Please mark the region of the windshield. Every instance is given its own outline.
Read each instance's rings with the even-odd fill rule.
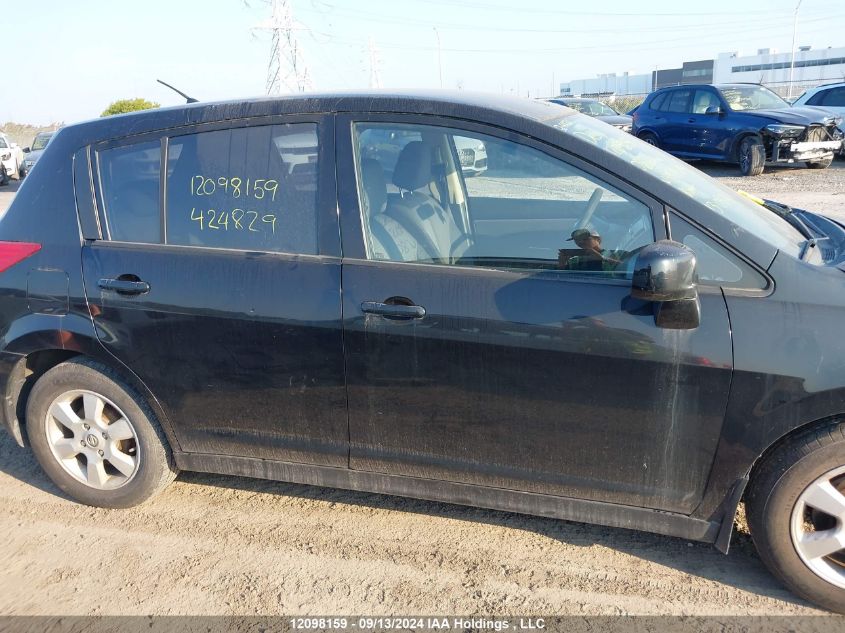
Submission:
[[[797,257],[806,240],[803,235],[785,220],[774,213],[732,190],[688,164],[630,135],[604,123],[585,117],[571,115],[545,121],[550,125],[613,154],[650,173],[681,192],[698,201],[748,232],[766,241],[780,250]]]
[[[745,86],[737,86],[723,87],[718,89],[729,106],[734,111],[749,111],[765,109],[778,109],[790,107],[789,103],[771,91],[761,86],[751,85]]]
[[[568,106],[582,113],[592,116],[614,116],[619,114],[610,107],[598,101],[573,101],[566,104]]]
[[[33,141],[31,149],[32,151],[44,149],[47,145],[53,134],[52,132],[48,134],[38,134]]]

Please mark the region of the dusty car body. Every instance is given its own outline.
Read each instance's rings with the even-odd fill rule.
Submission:
[[[812,497],[774,513],[782,469],[810,493],[840,486],[840,443],[809,462],[791,457],[809,434],[832,433],[845,413],[845,344],[840,327],[845,309],[845,229],[821,215],[767,206],[742,198],[681,161],[605,124],[552,104],[472,95],[352,93],[189,105],[103,119],[66,127],[57,133],[0,224],[2,423],[21,445],[29,442],[43,467],[61,489],[85,503],[121,508],[141,502],[168,484],[181,468],[418,497],[641,530],[710,543],[727,552],[736,508],[746,491],[758,546],[772,569],[794,590],[833,609],[842,609],[845,578],[835,574],[839,550],[810,550],[802,531],[792,533],[809,564],[767,545],[792,529],[783,515],[819,507]],[[464,178],[456,136],[483,143],[489,160],[485,178]],[[821,532],[841,511],[827,507],[817,526]],[[791,581],[793,566],[808,579],[809,587]]]

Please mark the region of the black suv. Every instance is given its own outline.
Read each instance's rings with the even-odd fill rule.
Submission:
[[[0,224],[0,387],[3,423],[21,446],[28,442],[45,471],[62,491],[86,504],[129,507],[159,492],[182,470],[214,472],[410,496],[651,531],[706,542],[728,551],[736,508],[743,498],[762,560],[795,592],[833,610],[845,611],[845,336],[845,228],[823,216],[739,196],[695,169],[611,126],[553,104],[487,97],[410,94],[349,94],[192,105],[113,117],[66,127],[57,133]],[[465,179],[455,137],[483,145],[490,159],[486,172]]]
[[[810,168],[825,168],[830,165],[836,152],[842,148],[843,134],[837,127],[842,121],[835,113],[808,107],[792,107],[772,91],[757,84],[723,84],[719,85],[686,85],[660,89],[650,94],[633,115],[633,133],[643,140],[682,158],[706,159],[738,163],[743,175],[750,176],[761,174],[766,164],[788,164],[803,162]]]

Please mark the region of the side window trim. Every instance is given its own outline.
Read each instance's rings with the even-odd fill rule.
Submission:
[[[354,127],[355,123],[379,123],[444,127],[466,132],[475,132],[524,145],[565,163],[615,188],[646,206],[650,212],[654,240],[666,239],[667,235],[663,204],[646,192],[632,184],[568,151],[531,136],[510,129],[454,117],[420,114],[388,113],[339,113],[336,118],[338,189],[338,204],[340,213],[343,244],[343,255],[344,259],[367,260],[363,230],[363,210],[360,206],[355,162]],[[617,279],[596,277],[593,282],[619,284]],[[375,262],[405,265],[428,265],[405,262]],[[485,269],[481,267],[466,266],[467,270]]]
[[[90,159],[90,146],[85,146],[76,152],[73,159],[73,175],[75,195],[81,231],[83,239],[101,239],[102,234],[99,216],[95,202]]]

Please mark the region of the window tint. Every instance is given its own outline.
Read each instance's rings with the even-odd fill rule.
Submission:
[[[666,99],[667,93],[663,93],[656,96],[651,102],[649,106],[650,110],[660,111]]]
[[[664,110],[668,112],[673,112],[677,113],[688,112],[688,107],[691,91],[689,90],[676,90],[671,92],[671,96],[667,99],[668,105]]]
[[[1,137],[0,138],[0,148],[8,148],[8,145],[7,145],[5,140]]]
[[[762,289],[768,285],[766,279],[748,264],[725,248],[713,239],[676,214],[670,213],[671,239],[682,243],[694,251],[696,258],[699,283],[729,288]]]
[[[98,154],[99,175],[109,240],[155,243],[160,241],[160,222],[159,201],[160,179],[160,141],[154,141],[102,150]]]
[[[246,127],[179,136],[170,139],[168,153],[166,201],[166,240],[168,244],[307,254],[317,254],[317,172],[318,145],[316,123],[298,123],[283,125]]]
[[[823,106],[845,107],[845,88],[837,88],[826,91],[821,102]]]
[[[635,252],[654,239],[649,207],[573,166],[526,145],[478,133],[442,127],[392,124],[356,124],[359,191],[369,259],[518,269],[553,270],[561,273],[611,277],[630,277]],[[401,145],[391,173],[387,173],[364,139],[372,137],[373,130]],[[418,140],[404,142],[410,135]]]
[[[711,107],[720,107],[720,102],[717,96],[712,92],[705,90],[696,90],[692,109],[693,113],[700,114],[706,113],[707,109]]]

